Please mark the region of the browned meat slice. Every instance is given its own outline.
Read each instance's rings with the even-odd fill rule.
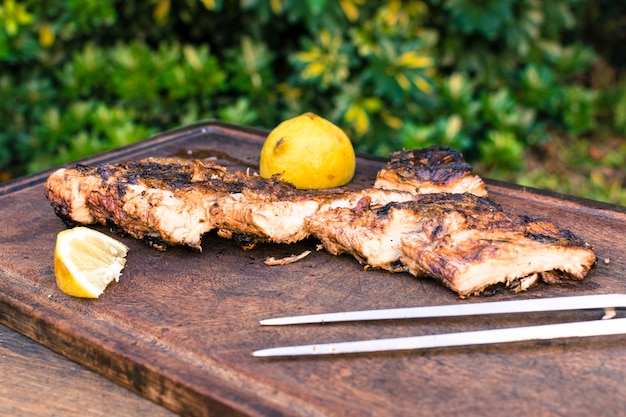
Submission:
[[[256,174],[229,171],[215,163],[174,159],[153,159],[89,167],[81,165],[53,172],[45,183],[46,194],[57,214],[68,223],[100,223],[145,240],[158,249],[164,249],[169,245],[184,245],[200,250],[203,235],[215,229],[220,236],[234,239],[241,247],[250,248],[260,242],[292,243],[313,235],[333,254],[348,253],[367,266],[395,272],[407,271],[416,276],[433,276],[462,296],[478,293],[493,284],[504,283],[524,290],[540,279],[551,283],[565,278],[582,279],[595,262],[595,254],[589,246],[571,234],[549,223],[508,214],[493,202],[473,194],[487,194],[482,181],[471,173],[471,167],[463,162],[459,154],[443,146],[420,151],[396,152],[377,178],[375,187],[359,190],[340,189],[303,191],[277,179],[264,179]]]
[[[540,278],[552,283],[557,278],[582,279],[597,260],[592,248],[568,231],[560,229],[552,223],[506,213],[496,204],[486,199],[468,194],[431,194],[421,196],[410,202],[392,203],[380,208],[369,210],[333,209],[307,220],[307,226],[313,235],[321,240],[327,250],[333,254],[350,253],[364,264],[392,271],[408,270],[412,275],[434,277],[462,296],[478,293],[495,284],[503,283],[511,285],[517,284],[517,289],[526,289]]]
[[[76,166],[54,172],[46,181],[46,193],[57,214],[66,221],[85,224],[99,223],[113,226],[136,238],[144,239],[157,248],[164,249],[169,245],[185,245],[200,250],[202,235],[216,228],[220,236],[234,239],[242,248],[251,248],[259,242],[292,243],[310,236],[304,228],[304,219],[326,208],[339,206],[354,207],[364,195],[380,205],[392,201],[404,201],[414,198],[409,192],[377,189],[350,191],[342,189],[305,191],[296,189],[288,183],[239,172],[232,173],[216,164],[174,159],[148,159],[137,162],[103,165],[96,167]]]
[[[307,218],[304,225],[310,233],[321,242],[326,250],[335,255],[347,253],[355,257],[360,263],[373,268],[379,268],[394,272],[406,271],[406,267],[400,263],[401,253],[400,240],[402,236],[420,232],[423,220],[417,212],[397,210],[396,205],[392,203],[376,208],[369,205],[369,201],[365,199],[356,208],[342,207],[332,208]]]
[[[437,212],[423,224],[422,234],[403,237],[401,262],[406,265],[413,275],[434,277],[462,296],[478,293],[495,284],[504,283],[523,291],[540,278],[546,282],[551,283],[564,279],[582,280],[596,261],[596,255],[590,246],[571,233],[549,222],[505,213],[496,205],[488,200],[474,198],[476,204],[458,206],[458,198],[448,198],[444,195],[434,195],[425,202]],[[458,209],[451,211],[449,205],[454,205]]]
[[[488,196],[483,180],[478,176],[473,174],[471,165],[465,162],[460,153],[444,146],[436,146],[418,150],[407,150],[391,153],[388,161],[384,168],[379,171],[374,186],[377,188],[409,191],[414,194],[442,193],[469,193],[480,196]]]
[[[383,205],[391,201],[406,201],[412,199],[414,193],[438,191],[458,192],[461,183],[466,183],[471,168],[461,160],[461,156],[448,148],[433,148],[420,151],[405,151],[394,154],[386,168],[379,174],[375,188],[356,191],[336,190],[302,191],[275,179],[267,180],[240,172],[230,173],[225,168],[215,164],[176,159],[150,159],[134,162],[103,165],[96,167],[77,166],[59,170],[51,175],[46,184],[46,193],[58,215],[66,220],[77,223],[100,223],[115,226],[134,237],[148,240],[153,246],[163,249],[168,245],[186,245],[200,250],[201,236],[216,228],[220,236],[236,239],[241,246],[248,248],[259,242],[293,243],[310,235],[303,226],[305,218],[333,207],[354,207],[365,196],[370,203]],[[416,187],[416,180],[422,185]]]
[[[401,191],[370,189],[355,191],[336,189],[303,191],[285,187],[268,188],[266,183],[266,188],[246,187],[240,192],[219,199],[210,209],[210,216],[217,227],[219,235],[226,238],[237,238],[244,248],[250,248],[259,242],[293,243],[309,236],[309,232],[305,227],[305,220],[310,217],[315,217],[329,208],[340,207],[355,208],[364,197],[373,204],[383,205],[391,201],[407,201],[415,198],[410,193]],[[255,181],[266,181],[256,176]]]
[[[93,167],[79,165],[52,173],[45,184],[46,194],[57,214],[68,224],[76,223],[87,224],[99,223],[113,226],[138,239],[144,239],[156,248],[163,249],[169,244],[186,245],[200,250],[201,236],[212,229],[214,225],[207,213],[216,200],[232,192],[232,186],[223,180],[226,174],[223,168],[215,165],[180,160],[148,159],[136,162],[104,165]]]

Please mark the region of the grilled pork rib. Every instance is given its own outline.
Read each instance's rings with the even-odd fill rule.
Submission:
[[[389,162],[378,174],[374,188],[363,189],[299,190],[277,178],[267,179],[241,172],[232,172],[212,162],[150,158],[140,161],[88,167],[81,165],[55,171],[46,181],[46,194],[58,216],[68,224],[105,224],[163,250],[169,245],[185,245],[201,251],[202,236],[215,229],[219,236],[233,239],[243,248],[250,248],[260,242],[292,243],[313,235],[332,254],[348,253],[367,266],[395,272],[405,271],[417,276],[432,276],[462,296],[477,293],[496,283],[510,283],[523,290],[541,279],[549,283],[564,278],[582,279],[596,261],[593,250],[569,232],[559,229],[553,224],[507,214],[499,206],[483,197],[487,193],[482,180],[471,173],[471,167],[449,148],[437,147],[418,151],[404,151],[393,154]]]
[[[435,146],[417,150],[405,150],[391,153],[387,164],[381,169],[377,175],[374,187],[383,189],[402,190],[408,191],[415,195],[434,193],[469,193],[480,196],[487,197],[487,191],[483,180],[478,176],[473,174],[471,165],[464,161],[461,154],[445,146]]]
[[[220,236],[235,239],[243,248],[250,248],[260,242],[293,243],[308,237],[309,233],[304,227],[305,218],[332,207],[355,207],[365,195],[375,204],[385,204],[391,201],[406,201],[413,198],[413,194],[403,191],[372,189],[352,191],[342,189],[301,191],[287,183],[241,172],[230,172],[215,163],[174,159],[149,159],[141,161],[88,167],[80,165],[54,172],[46,181],[46,194],[56,212],[67,224],[77,223],[88,224],[98,223],[113,226],[137,239],[143,239],[156,248],[164,249],[169,245],[185,245],[201,251],[201,237],[215,228]]]
[[[57,214],[70,226],[74,223],[89,224],[99,223],[112,226],[138,239],[144,239],[157,249],[165,249],[168,244],[186,245],[197,249],[201,248],[201,237],[216,226],[207,213],[216,200],[236,192],[236,188],[224,179],[230,176],[223,167],[212,164],[204,164],[198,161],[184,161],[165,159],[147,159],[137,162],[103,165],[92,167],[77,165],[71,168],[57,170],[46,181],[46,194]]]
[[[304,226],[306,219],[335,207],[353,208],[357,206],[364,197],[378,206],[393,201],[409,201],[415,197],[411,194],[403,191],[368,189],[358,191],[338,190],[318,190],[304,191],[291,188],[285,189],[277,187],[280,192],[269,194],[267,187],[260,196],[259,191],[246,188],[239,192],[220,199],[209,209],[209,215],[216,226],[218,235],[227,238],[237,237],[250,243],[243,246],[249,248],[260,242],[291,243],[307,238],[311,233]],[[264,180],[257,176],[253,180],[269,184]]]
[[[418,196],[412,201],[391,203],[374,209],[352,209],[338,208],[307,218],[306,226],[314,236],[320,240],[328,251],[334,254],[349,253],[363,264],[395,272],[406,271],[417,277],[432,276],[462,296],[478,293],[495,284],[504,283],[519,289],[525,289],[541,278],[546,282],[553,282],[560,276],[581,280],[596,261],[596,256],[589,246],[568,231],[557,228],[554,224],[504,212],[500,206],[487,199],[469,194],[436,193]]]

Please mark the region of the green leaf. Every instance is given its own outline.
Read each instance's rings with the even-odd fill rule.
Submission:
[[[328,0],[306,0],[307,5],[310,12],[314,15],[319,15],[325,8],[327,6]]]

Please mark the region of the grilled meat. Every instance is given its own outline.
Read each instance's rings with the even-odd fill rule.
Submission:
[[[249,248],[260,242],[291,243],[304,239],[311,234],[304,226],[305,219],[323,212],[332,207],[356,207],[362,198],[366,198],[375,204],[385,204],[391,201],[407,201],[414,198],[412,194],[401,191],[370,189],[352,191],[336,189],[332,190],[317,190],[305,191],[289,188],[276,187],[275,193],[267,193],[273,189],[267,186],[268,182],[257,176],[253,179],[265,184],[260,195],[257,189],[245,188],[240,192],[221,198],[210,208],[209,215],[218,229],[217,234],[226,238],[236,237],[248,243],[244,247]]]
[[[582,280],[597,260],[591,246],[567,230],[560,229],[551,222],[507,213],[494,203],[485,199],[467,196],[452,196],[443,194],[427,196],[421,199],[421,204],[429,207],[430,218],[424,224],[421,235],[408,236],[402,239],[402,253],[401,262],[406,265],[410,273],[416,276],[430,276],[436,278],[449,288],[464,296],[478,293],[495,284],[504,283],[522,291],[539,279],[550,284],[568,278]]]
[[[219,236],[233,239],[247,250],[260,242],[292,243],[313,235],[332,254],[349,253],[368,267],[434,277],[462,296],[478,293],[493,284],[504,283],[523,290],[541,279],[547,282],[557,282],[564,278],[582,279],[595,262],[595,255],[592,249],[569,232],[559,229],[553,224],[505,213],[499,206],[484,197],[486,190],[481,179],[471,174],[471,167],[461,160],[461,155],[442,146],[421,151],[404,151],[393,154],[389,162],[378,174],[374,188],[363,189],[299,190],[276,178],[264,179],[256,174],[231,172],[215,163],[174,159],[154,159],[89,167],[81,165],[55,171],[46,181],[46,194],[57,214],[69,225],[99,223],[146,241],[154,247],[163,250],[169,245],[185,245],[201,251],[202,236],[214,229]]]
[[[408,202],[394,202],[372,210],[336,208],[308,218],[306,226],[314,236],[320,240],[328,251],[334,254],[349,253],[363,264],[395,272],[406,271],[418,277],[431,276],[462,296],[478,293],[495,284],[504,283],[520,290],[526,289],[540,279],[554,283],[560,276],[581,280],[597,260],[590,246],[568,231],[557,228],[553,223],[505,213],[500,206],[487,199],[469,194],[438,193],[419,196]]]
[[[478,176],[473,174],[471,165],[464,161],[461,154],[445,146],[436,146],[417,150],[407,150],[391,153],[387,164],[378,172],[374,187],[384,189],[405,190],[414,194],[443,193],[469,193],[480,196],[487,197],[487,191],[483,180]]]
[[[136,162],[103,165],[95,167],[80,165],[55,171],[46,181],[46,194],[58,216],[69,225],[76,223],[89,224],[98,223],[110,225],[138,239],[144,239],[154,247],[163,249],[169,244],[178,244],[200,249],[202,235],[215,227],[207,212],[217,199],[228,195],[235,190],[231,184],[223,180],[228,175],[223,167],[196,162],[165,159],[148,159]]]
[[[330,207],[354,207],[365,194],[374,203],[385,204],[391,201],[405,201],[414,198],[409,192],[377,189],[352,191],[342,189],[302,191],[276,179],[267,179],[241,172],[228,172],[224,167],[211,163],[174,159],[150,159],[141,161],[88,167],[80,165],[54,172],[46,181],[46,194],[56,212],[66,223],[107,224],[136,238],[145,240],[157,249],[164,249],[169,245],[185,245],[201,251],[201,237],[215,228],[220,236],[235,239],[243,248],[250,248],[260,242],[293,243],[310,236],[303,226],[305,218]]]
[[[320,240],[326,250],[332,254],[337,255],[345,253],[352,255],[361,263],[368,267],[384,269],[393,272],[407,271],[406,267],[400,263],[401,253],[400,241],[402,237],[421,232],[422,220],[417,212],[406,211],[402,212],[393,209],[394,202],[377,208],[369,205],[365,199],[361,204],[354,208],[339,207],[330,209],[307,218],[305,224],[306,229],[316,238]]]

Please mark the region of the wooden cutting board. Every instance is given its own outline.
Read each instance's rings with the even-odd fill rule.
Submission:
[[[560,286],[540,285],[518,295],[499,288],[494,294],[462,300],[433,280],[379,271],[366,271],[352,258],[315,250],[317,242],[310,240],[293,245],[263,245],[246,252],[232,242],[210,234],[204,238],[202,253],[179,247],[161,253],[132,238],[121,238],[131,249],[120,283],[111,285],[98,300],[75,299],[59,292],[54,281],[53,256],[56,234],[65,228],[43,195],[48,172],[12,181],[0,186],[0,322],[118,383],[182,415],[308,416],[579,415],[618,415],[626,408],[626,335],[419,351],[289,359],[252,358],[251,351],[274,346],[402,336],[591,319],[601,316],[598,311],[523,315],[263,328],[257,321],[276,316],[348,310],[482,302],[501,300],[620,292],[625,294],[626,208],[489,181],[490,197],[508,210],[551,220],[593,244],[600,260],[584,281]],[[208,122],[161,134],[140,143],[90,158],[85,164],[130,160],[151,156],[213,157],[233,169],[256,168],[265,132],[218,123]],[[371,185],[382,161],[359,156],[354,188]],[[295,264],[269,267],[262,262],[269,256],[281,257],[299,253],[311,249],[313,253]]]

